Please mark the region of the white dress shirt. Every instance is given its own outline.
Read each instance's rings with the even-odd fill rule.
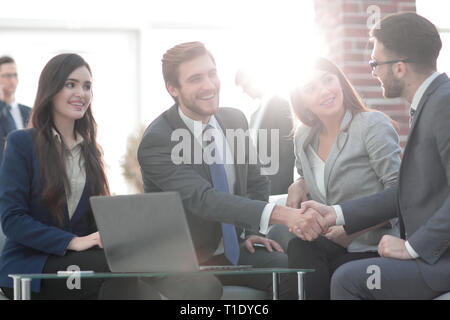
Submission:
[[[436,71],[425,80],[420,86],[416,92],[412,100],[410,108],[416,111],[417,107],[425,92],[429,86],[441,73]]]
[[[16,101],[15,101],[10,104],[11,108],[10,112],[14,120],[16,125],[16,129],[24,129],[23,122],[23,121],[18,104]]]
[[[319,156],[310,144],[307,149],[306,152],[308,159],[309,159],[315,180],[317,186],[319,191],[324,198],[326,198],[325,177],[325,163]]]
[[[214,128],[217,129],[220,135],[215,137],[217,145],[226,145],[226,155],[224,165],[227,177],[230,192],[234,194],[236,179],[236,175],[234,166],[228,159],[233,159],[231,150],[226,140],[226,138],[221,128],[214,115],[212,115],[208,124]],[[182,120],[193,134],[200,145],[203,145],[202,137],[203,129],[207,126],[200,121],[194,120],[185,115],[179,107],[178,112]],[[260,228],[259,232],[265,235],[269,232],[270,228],[269,227],[270,218],[275,205],[274,203],[268,203],[265,207],[262,213],[260,223]],[[215,149],[219,154],[220,159],[224,159],[221,148],[217,148]],[[217,141],[217,139],[221,139],[221,141]]]

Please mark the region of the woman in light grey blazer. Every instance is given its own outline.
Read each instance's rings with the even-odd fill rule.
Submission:
[[[382,113],[368,109],[363,103],[353,87],[339,68],[327,59],[319,58],[315,63],[313,75],[306,84],[297,87],[291,94],[291,101],[294,113],[303,124],[297,129],[294,140],[295,145],[296,165],[300,178],[289,187],[287,205],[293,207],[299,207],[307,198],[331,205],[358,198],[378,192],[395,184],[400,164],[400,156],[401,150],[398,144],[398,136],[390,119]],[[326,234],[311,242],[305,241],[298,238],[291,240],[288,248],[289,266],[297,268],[311,268],[317,270],[305,277],[306,299],[329,299],[329,285],[332,274],[337,267],[346,262],[354,260],[377,256],[377,244],[384,234],[398,234],[398,228],[395,219],[351,235],[346,235],[342,226],[332,227]]]

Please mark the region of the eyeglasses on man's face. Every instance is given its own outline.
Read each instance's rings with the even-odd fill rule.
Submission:
[[[375,70],[377,66],[388,64],[391,64],[399,62],[406,62],[409,60],[407,59],[396,59],[398,60],[394,60],[379,62],[375,60],[371,60],[369,61],[369,65],[372,69],[373,72]]]
[[[18,74],[16,73],[6,73],[4,74],[0,74],[0,77],[4,79],[14,79],[12,78],[16,79],[18,78]]]

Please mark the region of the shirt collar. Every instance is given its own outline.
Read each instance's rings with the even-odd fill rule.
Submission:
[[[201,138],[203,131],[206,126],[203,122],[196,120],[191,119],[191,118],[184,114],[180,107],[178,107],[178,112],[181,118],[188,128],[193,134],[196,139]],[[214,115],[212,115],[209,120],[208,125],[216,129],[220,129],[220,126],[216,119]]]
[[[79,145],[84,141],[83,137],[79,134],[76,134],[77,138],[75,142],[71,148],[71,150],[75,148],[75,147]],[[62,141],[60,134],[55,130],[57,129],[53,128],[52,128],[52,134],[56,141],[58,141],[60,144]]]
[[[441,74],[437,71],[432,74],[426,79],[423,82],[419,87],[414,96],[410,107],[415,111],[417,108],[419,103],[428,87],[432,83],[435,78],[436,78]]]
[[[15,101],[12,102],[8,105],[10,105],[12,109],[14,109],[18,108],[18,103]]]

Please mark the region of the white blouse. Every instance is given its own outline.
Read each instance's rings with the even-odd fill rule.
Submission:
[[[69,218],[71,219],[78,205],[82,195],[85,186],[86,180],[86,174],[84,158],[81,153],[82,150],[81,145],[84,140],[80,134],[77,134],[77,139],[69,151],[65,160],[66,173],[69,181],[71,193],[69,194],[66,192],[66,198],[68,210]],[[61,138],[56,130],[53,130],[53,134],[56,140],[61,144]],[[64,186],[67,192],[67,187],[69,186]]]
[[[326,192],[324,175],[325,169],[325,163],[319,156],[316,152],[311,145],[308,145],[306,152],[308,159],[309,159],[315,180],[316,184],[317,185],[320,192],[323,196],[325,199],[326,197]]]
[[[326,162],[321,159],[311,145],[309,145],[306,151],[307,156],[310,162],[314,178],[319,191],[323,196],[326,199],[326,192],[324,175]],[[376,245],[368,245],[362,242],[358,237],[351,242],[347,248],[347,252],[364,252],[371,251],[376,252],[378,248]]]

